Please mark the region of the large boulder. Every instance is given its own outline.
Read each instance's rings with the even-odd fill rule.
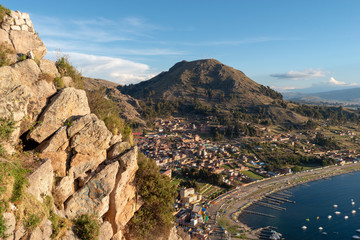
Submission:
[[[54,78],[60,76],[59,72],[58,71],[54,62],[50,60],[46,59],[42,59],[40,62],[39,66],[41,71],[43,74],[47,74]]]
[[[109,202],[109,196],[114,188],[117,173],[119,169],[119,162],[114,162],[107,166],[96,175],[82,188],[73,194],[70,200],[66,203],[65,210],[66,216],[70,218],[74,218],[77,216],[84,214],[94,214],[100,217],[108,210]]]
[[[36,227],[30,234],[29,240],[51,240],[52,230],[52,224],[50,220],[48,219],[46,219],[41,225],[41,226]]]
[[[10,38],[17,53],[27,54],[31,50],[34,54],[36,59],[40,60],[41,59],[46,55],[47,51],[46,47],[38,35],[32,32],[24,31],[11,30],[10,33]]]
[[[28,108],[32,94],[33,96],[31,89],[27,86],[23,85],[19,82],[20,74],[12,68],[7,66],[0,68],[0,117],[8,119],[15,121],[15,128],[11,135],[9,139],[8,139],[2,143],[6,151],[10,154],[14,152],[14,147],[17,143],[19,139],[20,133],[20,126],[21,122],[28,113]]]
[[[0,30],[0,44],[5,43],[9,46],[10,49],[13,49],[13,47],[9,37],[9,35],[5,30],[1,29]]]
[[[28,137],[39,143],[43,141],[47,138],[58,129],[65,124],[66,120],[73,116],[85,115],[90,113],[90,109],[88,103],[85,91],[72,88],[66,88],[57,93],[51,100],[44,111],[39,118],[40,124],[37,125],[33,131],[29,133]]]
[[[29,86],[33,85],[36,81],[38,81],[41,71],[39,67],[34,60],[30,59],[26,59],[26,60],[16,63],[13,67],[18,72],[20,76],[19,81],[20,79],[21,84]]]
[[[105,150],[109,148],[109,143],[112,136],[111,132],[107,128],[104,122],[99,119],[95,114],[90,114],[72,121],[67,131],[70,139],[71,137],[71,141],[70,145],[73,150],[78,153],[90,155],[96,154],[99,151]]]
[[[110,159],[114,158],[118,156],[131,148],[131,144],[128,142],[118,142],[111,146],[111,147],[108,152],[107,157]]]
[[[69,176],[66,176],[62,178],[59,183],[56,187],[54,191],[54,200],[55,204],[59,209],[63,209],[63,204],[75,191],[74,180],[73,178]]]
[[[28,190],[28,192],[35,196],[39,201],[43,202],[43,198],[47,196],[51,196],[52,190],[53,180],[54,176],[53,175],[53,171],[51,161],[52,160],[48,159],[33,173],[28,177],[30,185],[27,190]]]
[[[69,152],[67,149],[69,145],[69,141],[67,135],[66,126],[63,126],[54,133],[49,140],[45,141],[38,147],[38,151],[42,152],[41,153],[41,157],[51,159],[52,166],[55,173],[58,177],[62,177],[66,176],[66,163],[68,158]]]
[[[135,174],[138,168],[137,162],[137,158],[138,150],[136,146],[129,151],[117,159],[120,164],[120,170],[116,178],[116,182],[115,187],[113,191],[110,196],[110,203],[109,210],[106,214],[104,218],[112,224],[114,233],[114,239],[120,239],[121,233],[124,227],[131,218],[135,212],[140,206],[136,198],[135,178]]]
[[[112,238],[113,234],[113,232],[111,224],[109,222],[105,221],[101,226],[100,228],[100,232],[98,238],[98,239],[105,240],[110,240]]]
[[[19,121],[23,119],[27,114],[27,109],[32,93],[31,89],[28,87],[23,85],[19,82],[20,74],[16,71],[10,67],[6,66],[0,68],[0,116],[7,118],[11,118],[15,121]]]

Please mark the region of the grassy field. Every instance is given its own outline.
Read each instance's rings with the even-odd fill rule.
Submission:
[[[263,177],[250,171],[241,171],[241,173],[250,178],[254,179],[259,180],[263,179]]]

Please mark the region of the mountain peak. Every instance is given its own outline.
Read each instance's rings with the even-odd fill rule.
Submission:
[[[144,99],[150,97],[153,99],[173,100],[192,101],[196,99],[206,104],[212,105],[214,102],[224,104],[228,104],[230,100],[237,104],[247,105],[245,106],[271,103],[274,100],[270,97],[264,95],[263,90],[265,87],[255,82],[249,78],[242,72],[224,64],[215,59],[203,59],[192,61],[182,61],[177,63],[167,71],[160,74],[151,79],[134,85],[122,87],[121,89],[124,93],[129,94],[138,99]]]

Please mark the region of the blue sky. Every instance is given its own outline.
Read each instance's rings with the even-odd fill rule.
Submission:
[[[207,58],[213,58],[242,71],[255,81],[281,91],[288,90],[315,92],[341,88],[360,87],[360,1],[356,0],[239,0],[215,1],[208,0],[156,1],[135,0],[81,1],[50,1],[6,0],[0,2],[11,9],[29,13],[35,29],[48,48],[47,58],[54,60],[59,51],[70,56],[70,61],[86,76],[102,78],[123,84],[134,83],[151,78],[162,71],[166,71],[177,62],[184,60],[190,61]]]

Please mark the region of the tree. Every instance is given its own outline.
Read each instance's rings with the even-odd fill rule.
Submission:
[[[174,202],[176,191],[172,186],[170,178],[160,174],[160,170],[152,159],[148,159],[144,155],[140,155],[138,163],[139,168],[136,174],[136,184],[137,192],[140,196],[143,202],[143,204],[139,210],[135,213],[129,224],[129,228],[132,235],[139,239],[154,239],[160,236],[169,234],[172,225],[173,217],[172,212],[174,211],[172,206]]]

